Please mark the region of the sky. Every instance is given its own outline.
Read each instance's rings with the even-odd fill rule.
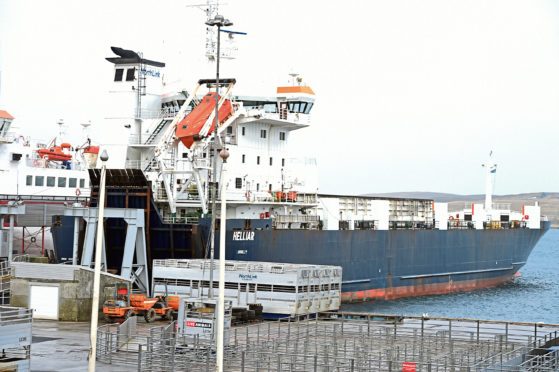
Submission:
[[[484,163],[491,149],[498,167],[494,193],[501,194],[559,190],[559,174],[555,163],[559,157],[559,4],[550,0],[472,0],[296,1],[228,0],[219,10],[235,24],[230,29],[248,33],[238,39],[238,58],[221,63],[221,76],[237,78],[236,95],[274,95],[276,86],[286,85],[293,70],[317,93],[311,127],[299,131],[292,137],[298,152],[318,159],[320,192],[342,194],[424,191],[470,194],[484,193],[485,183]],[[215,76],[215,65],[205,60],[205,13],[197,6],[205,0],[120,1],[22,0],[0,0],[0,108],[11,113],[24,134],[47,140],[58,133],[57,120],[64,119],[69,137],[80,138],[81,123],[91,120],[93,140],[103,121],[103,101],[112,78],[113,66],[103,58],[111,56],[110,45],[143,52],[146,58],[165,62],[169,87],[191,90],[198,78]]]

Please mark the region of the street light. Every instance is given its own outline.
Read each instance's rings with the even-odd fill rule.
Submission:
[[[220,33],[221,27],[234,25],[233,23],[221,15],[217,15],[212,19],[210,19],[204,23],[210,27],[217,26],[217,42],[216,65],[216,84],[215,107],[214,130],[213,155],[214,159],[213,166],[213,179],[214,181],[212,189],[212,215],[210,237],[210,285],[208,291],[209,298],[213,298],[213,270],[214,258],[215,236],[216,201],[216,197],[217,189],[216,185],[217,179],[217,159],[218,155],[217,150],[218,144],[217,135],[217,131],[219,123],[218,116],[219,88],[219,73],[220,51]]]
[[[220,37],[221,27],[234,25],[233,23],[221,15],[216,15],[214,18],[207,21],[205,24],[212,27],[217,26],[216,76],[215,114],[214,123],[214,158],[213,171],[214,179],[212,207],[211,241],[210,284],[209,292],[210,298],[213,298],[213,273],[215,230],[216,208],[216,186],[215,182],[217,179],[217,149],[218,143],[217,136],[217,132],[219,124],[218,113],[219,91],[219,72],[220,50]],[[223,149],[222,154],[223,165],[222,168],[222,187],[221,200],[222,206],[220,240],[223,240],[220,245],[220,272],[217,327],[218,327],[217,352],[217,368],[219,372],[223,372],[223,354],[224,308],[224,288],[225,254],[225,223],[226,213],[224,212],[225,206],[225,193],[226,191],[224,175],[225,171],[224,169],[226,160],[228,156],[227,150]]]
[[[105,191],[106,163],[108,156],[106,150],[103,151],[100,157],[102,163],[100,185],[100,192],[98,202],[98,209],[97,232],[95,251],[94,281],[93,286],[93,295],[91,317],[90,342],[91,348],[90,348],[88,364],[88,371],[91,372],[95,371],[96,351],[96,343],[98,319],[99,295],[100,275],[101,253],[103,246],[103,223],[104,211]]]

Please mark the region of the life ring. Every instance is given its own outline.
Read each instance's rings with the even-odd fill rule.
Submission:
[[[80,196],[81,194],[81,192],[79,188],[76,188],[75,192],[76,196]]]
[[[251,193],[250,191],[246,191],[245,193],[245,197],[248,199],[249,197],[250,199]]]
[[[449,216],[449,220],[452,221],[454,220],[454,217],[453,216]]]

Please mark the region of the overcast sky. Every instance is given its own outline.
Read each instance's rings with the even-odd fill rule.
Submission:
[[[559,190],[559,174],[556,163],[559,157],[559,7],[557,1],[474,0],[372,1],[230,1],[219,10],[236,24],[231,29],[249,33],[238,42],[239,54],[235,61],[223,61],[221,76],[238,78],[236,94],[274,96],[276,86],[287,84],[289,71],[296,70],[317,94],[312,127],[299,132],[295,139],[300,148],[318,159],[321,192],[350,194],[401,191],[427,191],[469,194],[484,192],[484,173],[481,165],[493,149],[498,166],[495,194]],[[199,78],[213,76],[215,67],[204,59],[205,15],[199,8],[186,6],[206,1],[55,1],[0,0],[0,69],[2,73],[0,108],[8,110],[25,133],[38,138],[50,138],[57,133],[56,121],[62,117],[69,126],[70,135],[78,136],[81,122],[92,120],[94,127],[102,128],[103,100],[112,77],[112,64],[105,61],[112,45],[143,52],[146,58],[167,62],[166,76],[173,86],[190,90]]]

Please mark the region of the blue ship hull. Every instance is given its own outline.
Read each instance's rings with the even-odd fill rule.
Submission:
[[[226,259],[240,260],[335,265],[343,267],[342,297],[345,302],[373,299],[392,299],[400,297],[439,294],[497,286],[512,279],[526,262],[535,245],[550,226],[550,222],[543,222],[540,229],[458,230],[352,230],[333,231],[313,230],[275,230],[270,228],[272,220],[251,220],[251,230],[244,230],[245,220],[227,220]],[[202,220],[200,226],[206,238],[209,231],[209,220]],[[216,253],[219,248],[219,239],[216,239]]]

